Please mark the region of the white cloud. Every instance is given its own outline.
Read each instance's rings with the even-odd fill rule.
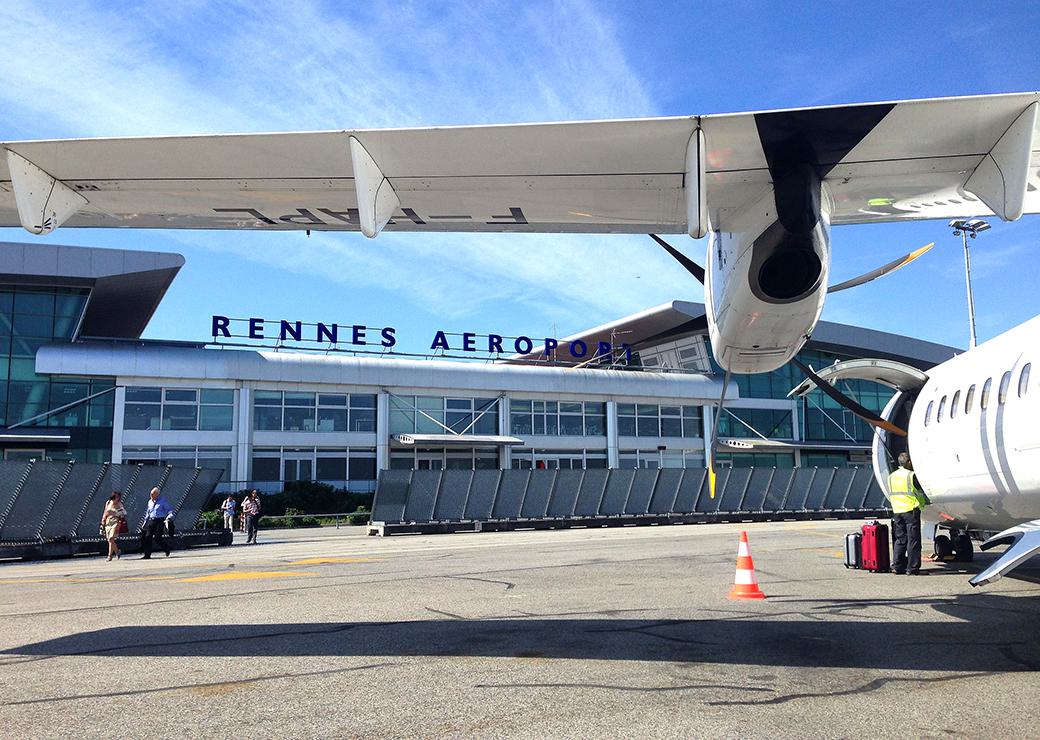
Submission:
[[[377,3],[362,10],[325,2],[253,2],[148,4],[125,9],[101,3],[46,4],[16,0],[8,6],[2,41],[0,101],[20,134],[32,137],[319,129],[641,116],[656,113],[638,75],[629,67],[609,21],[582,0],[523,5],[483,3]],[[392,286],[407,298],[450,316],[476,315],[490,303],[517,302],[542,320],[565,318],[579,328],[676,297],[697,297],[701,291],[645,238],[517,235],[383,235],[374,244],[355,235],[323,235],[266,241],[251,234],[176,233],[177,241],[302,273],[327,275],[330,257],[349,262],[352,268],[335,277],[346,284]]]

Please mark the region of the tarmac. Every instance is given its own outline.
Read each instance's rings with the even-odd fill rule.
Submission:
[[[563,737],[1035,737],[1040,723],[1040,568],[973,590],[967,579],[995,557],[986,553],[967,565],[929,565],[927,578],[849,571],[842,566],[843,534],[859,525],[853,521],[731,525],[697,525],[373,538],[357,527],[261,532],[261,544],[187,551],[149,560],[92,558],[0,565],[0,731],[3,737]],[[730,601],[740,529],[747,529],[764,601]]]

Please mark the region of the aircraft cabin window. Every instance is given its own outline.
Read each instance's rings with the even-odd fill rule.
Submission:
[[[924,425],[927,426],[929,425],[931,419],[933,407],[934,405],[934,401],[930,401],[927,407],[924,421]]]
[[[958,390],[954,395],[951,401],[950,410],[950,419],[954,418],[957,414],[958,410],[961,392]]]
[[[1028,389],[1028,384],[1030,373],[1031,363],[1027,363],[1023,367],[1020,375],[1018,387],[1018,396],[1021,397],[1027,393]]]
[[[941,423],[944,413],[947,401],[947,397],[944,395],[941,399],[939,405],[937,415],[937,423]]]
[[[992,378],[988,378],[985,382],[982,391],[980,402],[981,409],[984,410],[988,409],[990,392],[992,384]]]
[[[1011,378],[1011,370],[1004,373],[1001,379],[998,394],[998,404],[1003,405],[1006,400]]]
[[[965,414],[969,414],[972,409],[972,403],[974,398],[975,390],[976,385],[972,384],[969,388],[966,395],[965,404]]]

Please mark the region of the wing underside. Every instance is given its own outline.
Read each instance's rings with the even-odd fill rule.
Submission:
[[[778,166],[795,155],[818,167],[834,199],[833,224],[997,214],[1007,218],[1040,211],[1040,119],[1036,116],[1037,92],[726,115],[567,123],[301,133],[10,142],[0,163],[0,225],[35,227],[40,234],[60,223],[72,227],[363,230],[490,232],[659,233],[703,232],[704,223],[723,229],[728,216],[766,191]]]

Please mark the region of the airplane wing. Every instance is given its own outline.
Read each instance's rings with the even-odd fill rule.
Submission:
[[[22,225],[34,233],[46,233],[63,224],[72,227],[359,230],[372,237],[382,230],[476,232],[685,233],[697,236],[726,224],[728,215],[759,197],[772,180],[771,172],[794,156],[814,163],[834,194],[833,224],[996,214],[1009,219],[1040,210],[1040,125],[1037,92],[710,116],[562,123],[295,133],[6,142],[0,164],[0,226]]]

